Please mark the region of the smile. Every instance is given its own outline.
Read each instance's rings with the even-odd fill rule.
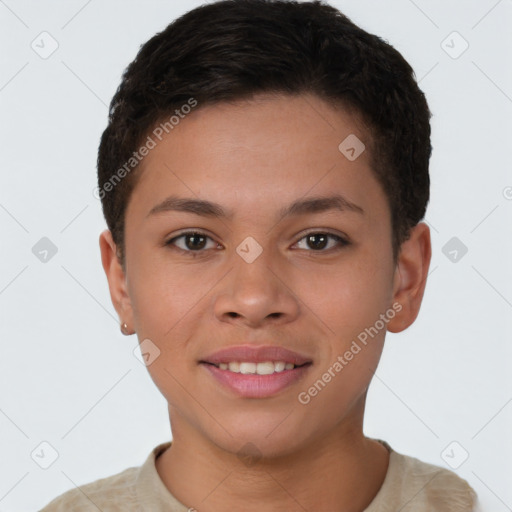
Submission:
[[[265,375],[270,375],[274,373],[279,373],[285,370],[291,370],[298,366],[292,363],[281,361],[271,362],[273,361],[259,362],[258,363],[252,362],[244,362],[235,361],[227,363],[226,362],[213,365],[221,370],[248,375],[250,374]]]

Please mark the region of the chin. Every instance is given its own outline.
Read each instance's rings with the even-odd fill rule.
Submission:
[[[224,425],[231,435],[227,434],[223,431],[220,438],[213,440],[218,447],[239,457],[243,460],[247,459],[250,463],[263,459],[274,459],[288,456],[296,452],[306,441],[306,437],[304,431],[299,428],[292,429],[282,423],[285,415],[276,421],[264,424],[256,422],[251,423],[250,419],[246,417],[246,424],[237,426],[237,428]]]

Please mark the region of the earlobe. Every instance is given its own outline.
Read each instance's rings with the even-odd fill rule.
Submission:
[[[393,294],[393,303],[401,304],[401,309],[387,325],[387,330],[391,332],[401,332],[413,323],[419,312],[425,289],[431,258],[431,243],[429,227],[425,223],[421,222],[414,226],[411,230],[409,239],[402,243],[395,271]]]
[[[112,236],[111,232],[107,229],[100,234],[99,241],[102,265],[108,281],[109,289],[112,303],[118,314],[121,321],[133,325],[131,302],[127,291],[125,274],[123,270],[117,254],[117,248]]]

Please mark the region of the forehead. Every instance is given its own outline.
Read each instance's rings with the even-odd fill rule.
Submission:
[[[259,159],[253,163],[263,166],[267,163],[274,165],[277,159],[283,160],[295,160],[306,157],[305,163],[318,161],[319,154],[328,152],[337,160],[340,156],[338,144],[349,135],[356,135],[360,140],[367,139],[356,111],[339,105],[329,104],[313,95],[265,95],[257,96],[250,100],[242,100],[234,102],[223,102],[212,105],[201,106],[182,121],[169,135],[174,135],[176,140],[175,148],[179,153],[186,152],[189,161],[195,157],[204,158],[208,153],[213,156],[234,157],[238,154]]]
[[[198,105],[193,113],[184,117],[176,127],[162,138],[144,159],[139,170],[141,176],[132,199],[131,209],[144,216],[168,195],[197,196],[223,205],[234,212],[257,208],[269,208],[291,202],[299,197],[310,195],[319,196],[335,190],[354,203],[359,204],[380,191],[370,166],[369,141],[357,115],[339,106],[335,107],[314,96],[261,96],[251,100],[203,106]]]

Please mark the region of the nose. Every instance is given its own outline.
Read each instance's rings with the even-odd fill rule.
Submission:
[[[270,251],[264,251],[256,260],[250,263],[247,262],[234,253],[234,268],[221,283],[221,287],[216,295],[214,305],[214,315],[221,321],[255,328],[264,326],[266,324],[278,325],[290,322],[297,318],[300,308],[300,302],[293,291],[293,284],[286,278],[288,274],[281,268],[276,268],[275,261],[271,261]]]

